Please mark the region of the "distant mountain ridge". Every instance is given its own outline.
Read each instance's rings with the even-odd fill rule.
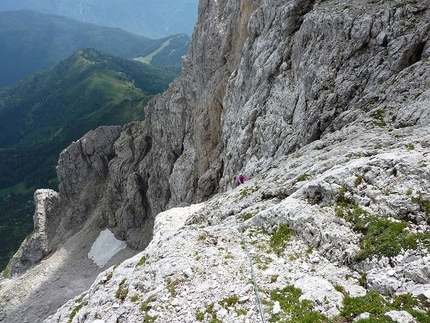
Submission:
[[[187,53],[189,46],[189,37],[183,34],[171,36],[156,40],[149,39],[141,36],[134,35],[117,28],[102,27],[65,17],[48,14],[43,14],[28,10],[20,10],[18,11],[0,12],[0,58],[0,87],[11,84],[39,70],[48,69],[60,61],[67,58],[74,52],[83,48],[93,48],[108,54],[124,58],[149,57],[148,63],[164,66],[181,66],[181,57]]]
[[[179,75],[180,69],[175,67],[158,67],[108,55],[92,49],[82,49],[49,70],[36,73],[14,85],[0,90],[0,242],[0,268],[4,267],[9,259],[18,247],[21,240],[30,232],[32,208],[28,201],[32,199],[34,188],[42,184],[49,187],[56,187],[56,176],[55,167],[61,150],[71,142],[78,139],[88,131],[103,125],[122,125],[131,121],[144,120],[143,108],[152,97],[166,89],[171,81]]]
[[[66,16],[85,22],[94,23],[98,25],[114,27],[118,27],[135,34],[151,38],[162,38],[174,34],[183,34],[191,35],[195,24],[197,20],[197,14],[198,0],[161,0],[157,1],[145,0],[109,0],[111,1],[97,0],[88,1],[82,0],[64,0],[60,2],[52,0],[35,0],[31,1],[25,0],[2,0],[0,4],[0,11],[24,9],[29,9],[40,12]]]

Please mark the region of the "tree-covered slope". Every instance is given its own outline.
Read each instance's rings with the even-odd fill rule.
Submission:
[[[151,97],[165,90],[170,82],[179,74],[179,68],[163,68],[108,55],[92,49],[86,49],[78,51],[49,70],[36,73],[14,85],[0,90],[0,238],[0,267],[4,266],[21,241],[32,228],[31,224],[32,208],[26,206],[31,199],[35,187],[56,187],[55,168],[59,154],[71,141],[79,139],[84,133],[101,125],[119,125],[135,120],[142,120],[144,116],[143,108]]]
[[[84,48],[94,48],[105,53],[125,58],[146,57],[151,57],[150,63],[155,65],[168,66],[180,66],[182,56],[188,51],[189,43],[189,37],[183,34],[155,40],[132,34],[117,28],[102,27],[65,17],[38,13],[28,10],[21,10],[17,11],[0,12],[0,61],[0,87],[11,84],[39,70],[50,68],[60,61],[65,59],[78,50]]]

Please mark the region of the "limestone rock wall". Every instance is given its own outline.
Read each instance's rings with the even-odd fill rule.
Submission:
[[[59,200],[59,194],[53,190],[43,189],[39,189],[34,193],[35,211],[33,218],[34,226],[34,232],[26,238],[19,249],[9,262],[7,271],[10,276],[21,274],[34,265],[38,263],[52,251],[52,241],[56,233],[56,229],[58,225],[58,219],[57,212],[60,205]]]

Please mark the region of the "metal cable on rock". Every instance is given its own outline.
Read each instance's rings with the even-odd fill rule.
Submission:
[[[261,322],[266,323],[264,316],[264,311],[261,303],[261,299],[260,299],[256,281],[254,273],[252,260],[247,248],[245,242],[242,229],[240,229],[241,238],[241,242],[246,254],[249,261],[250,268],[251,274],[251,278],[253,283],[255,296],[256,296],[257,305],[258,307],[261,320]]]

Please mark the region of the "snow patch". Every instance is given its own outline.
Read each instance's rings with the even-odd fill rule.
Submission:
[[[106,230],[100,232],[100,234],[96,240],[93,244],[88,254],[88,257],[93,260],[94,263],[101,268],[118,252],[126,248],[126,243],[120,240],[116,239],[113,233],[108,229],[104,229]]]

